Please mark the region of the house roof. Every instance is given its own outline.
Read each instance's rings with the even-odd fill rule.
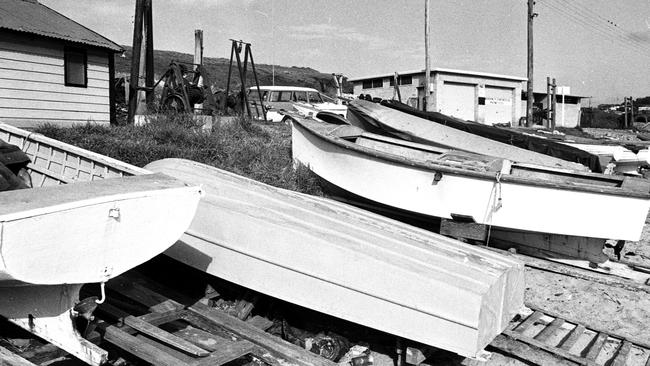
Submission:
[[[457,74],[466,75],[477,76],[495,79],[499,79],[519,81],[526,81],[527,78],[505,75],[481,72],[463,70],[442,68],[432,68],[430,72],[437,73]],[[362,77],[348,78],[349,82],[361,81],[370,79],[388,77],[392,77],[395,73],[387,73],[383,74],[380,74]],[[410,70],[406,71],[398,72],[399,75],[403,75],[424,74],[426,70],[422,69],[417,70]]]
[[[107,49],[116,52],[124,51],[121,47],[115,43],[95,32],[38,2],[37,0],[2,0],[0,3],[0,30],[4,29],[38,35],[45,37],[58,39],[70,42]]]

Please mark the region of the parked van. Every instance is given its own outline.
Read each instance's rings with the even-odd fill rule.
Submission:
[[[328,111],[346,117],[347,111],[347,106],[341,104],[337,104],[335,100],[323,94],[312,88],[287,86],[260,86],[262,102],[267,110],[267,120],[275,122],[279,122],[283,120],[284,116],[281,111],[294,111],[305,115],[312,116],[321,111]],[[253,108],[258,108],[261,100],[256,87],[250,87],[247,92],[250,103]]]

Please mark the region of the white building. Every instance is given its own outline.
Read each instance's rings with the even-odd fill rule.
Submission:
[[[488,73],[438,68],[433,68],[431,72],[431,85],[430,85],[432,104],[428,109],[463,119],[488,124],[508,124],[517,125],[522,114],[522,91],[526,78]],[[365,94],[384,99],[392,99],[394,90],[393,74],[381,74],[377,75],[347,79],[353,83],[355,95]],[[402,101],[418,109],[423,109],[424,84],[425,74],[424,70],[399,72],[398,84],[401,93]]]
[[[114,53],[123,51],[120,46],[57,12],[33,0],[1,0],[0,5],[0,121],[22,127],[30,127],[40,123],[47,122],[64,126],[74,123],[85,123],[89,121],[101,124],[108,124],[116,119],[113,98]]]

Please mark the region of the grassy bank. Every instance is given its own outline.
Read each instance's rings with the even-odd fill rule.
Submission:
[[[262,124],[240,117],[227,124],[216,124],[210,132],[204,132],[199,125],[186,115],[178,114],[152,116],[148,124],[141,126],[126,126],[104,127],[90,124],[77,126],[70,128],[61,128],[50,125],[42,125],[35,131],[46,136],[108,156],[141,167],[153,161],[165,158],[184,158],[213,166],[278,187],[316,195],[323,195],[316,177],[304,167],[295,171],[292,167],[291,144],[291,127],[284,124]]]

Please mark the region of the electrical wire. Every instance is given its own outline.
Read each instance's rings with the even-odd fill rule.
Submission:
[[[637,52],[643,56],[650,57],[650,48],[647,47],[639,42],[636,42],[632,39],[625,37],[621,33],[613,34],[611,28],[604,28],[597,24],[604,24],[602,20],[596,22],[592,19],[590,19],[580,13],[581,9],[571,6],[567,6],[576,12],[567,11],[566,3],[560,2],[563,0],[546,0],[538,3],[539,4],[572,21],[576,24],[594,31],[607,38],[618,43],[620,45]],[[608,20],[604,20],[613,24],[617,24]]]

